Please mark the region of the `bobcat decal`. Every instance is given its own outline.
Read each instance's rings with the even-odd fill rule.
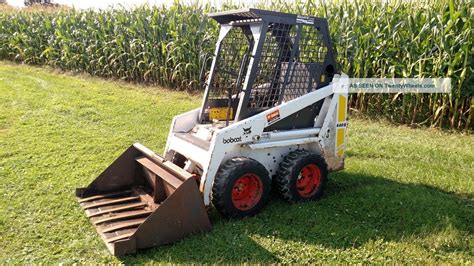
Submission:
[[[243,128],[243,134],[246,135],[251,134],[251,127],[247,128]]]

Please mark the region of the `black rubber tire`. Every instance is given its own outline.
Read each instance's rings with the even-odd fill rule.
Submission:
[[[275,180],[276,189],[282,198],[292,203],[319,199],[323,194],[327,181],[328,172],[326,163],[323,157],[317,154],[310,152],[301,150],[297,150],[290,153],[286,156],[280,165],[280,168],[276,177]],[[301,171],[307,164],[314,164],[319,168],[320,174],[320,180],[315,193],[310,197],[306,198],[301,196],[298,192],[296,182]]]
[[[229,160],[221,165],[215,177],[212,189],[212,202],[215,208],[226,218],[241,218],[255,215],[261,211],[268,201],[271,188],[271,180],[265,167],[258,162],[250,158],[242,157],[237,157]],[[255,206],[248,210],[240,210],[236,208],[232,202],[232,190],[236,180],[247,173],[252,173],[259,177],[262,183],[263,191],[260,199]]]

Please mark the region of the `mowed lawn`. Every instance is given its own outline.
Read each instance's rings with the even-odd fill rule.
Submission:
[[[139,142],[159,153],[163,150],[170,122],[174,115],[199,106],[201,97],[152,87],[143,87],[89,77],[54,74],[52,70],[29,67],[0,62],[0,264],[23,263],[121,262],[126,263],[163,262],[292,262],[307,263],[340,262],[461,263],[474,264],[474,136],[428,129],[416,129],[351,118],[348,131],[348,153],[345,170],[331,174],[325,195],[320,201],[301,204],[288,204],[274,195],[269,204],[259,216],[240,220],[224,220],[213,210],[210,214],[214,229],[209,233],[193,236],[172,245],[144,250],[137,254],[117,258],[110,255],[104,244],[76,201],[74,194],[75,188],[87,185],[117,156],[132,143]]]

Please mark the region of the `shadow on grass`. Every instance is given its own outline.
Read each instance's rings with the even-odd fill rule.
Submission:
[[[261,214],[251,218],[240,220],[224,220],[215,213],[211,213],[214,230],[207,234],[197,235],[171,245],[145,250],[136,255],[125,256],[120,258],[125,264],[158,260],[167,260],[173,262],[239,262],[248,261],[273,262],[278,260],[276,255],[255,242],[255,238],[282,241],[290,240],[302,245],[306,243],[319,245],[325,248],[341,249],[360,246],[372,240],[400,241],[405,237],[412,239],[427,237],[432,234],[437,234],[449,227],[473,235],[474,229],[471,223],[474,216],[474,209],[471,202],[433,187],[422,185],[400,183],[375,176],[342,172],[331,174],[325,195],[320,201],[296,204],[287,204],[274,195],[269,205]],[[462,243],[452,244],[443,251],[449,252],[468,251],[469,246]]]

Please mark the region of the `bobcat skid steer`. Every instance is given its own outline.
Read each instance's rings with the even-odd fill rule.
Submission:
[[[343,169],[345,142],[348,77],[337,71],[326,19],[252,9],[210,14],[221,26],[209,73],[204,84],[206,89],[201,107],[173,117],[163,157],[139,144],[134,144],[128,149],[87,187],[77,189],[76,194],[81,205],[112,253],[116,256],[134,252],[138,249],[171,243],[188,235],[211,230],[211,225],[207,213],[207,207],[213,206],[225,217],[244,217],[257,214],[267,202],[272,187],[285,199],[291,202],[314,200],[321,197],[326,183],[328,172]]]

